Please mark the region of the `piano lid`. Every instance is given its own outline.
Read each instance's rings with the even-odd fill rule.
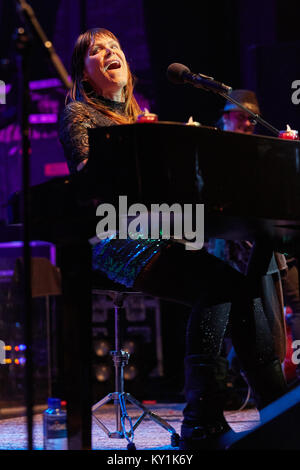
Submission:
[[[300,142],[258,135],[249,135],[223,131],[209,127],[195,127],[177,123],[141,123],[89,130],[90,148],[90,158],[85,171],[94,176],[107,197],[125,194],[134,202],[149,204],[168,202],[189,203],[202,202],[210,212],[222,212],[222,214],[285,220],[300,220]]]
[[[205,236],[233,239],[254,239],[259,232],[278,238],[298,237],[300,233],[300,173],[299,154],[300,142],[257,135],[247,135],[221,131],[215,128],[190,126],[180,123],[158,122],[114,126],[89,130],[90,154],[88,163],[78,174],[52,180],[32,188],[31,195],[32,226],[44,240],[65,240],[89,238],[95,235],[97,204],[101,202],[113,203],[117,207],[119,195],[126,195],[129,203],[142,203],[151,208],[151,204],[201,203],[205,204]]]

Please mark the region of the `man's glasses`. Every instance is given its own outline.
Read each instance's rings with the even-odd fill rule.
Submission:
[[[256,125],[257,123],[257,121],[251,116],[245,113],[237,111],[228,111],[227,113],[229,116],[232,115],[234,116],[234,119],[240,123],[242,123],[248,120],[251,124],[252,125]]]

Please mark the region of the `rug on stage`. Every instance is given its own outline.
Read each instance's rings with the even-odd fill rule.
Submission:
[[[170,433],[149,418],[145,418],[138,426],[134,433],[134,442],[138,450],[152,450],[175,449],[171,446],[170,437]],[[0,450],[17,450],[26,449],[26,417],[19,417],[0,420]],[[259,415],[257,410],[254,408],[241,411],[229,412],[225,412],[226,418],[234,431],[239,432],[248,430],[259,424]],[[127,443],[126,439],[117,439],[109,438],[93,419],[92,430],[92,448],[96,450],[127,450]],[[179,433],[182,417],[182,411],[184,404],[163,404],[147,405],[150,410],[165,420]],[[113,404],[104,406],[95,413],[111,432],[116,430],[116,421]],[[43,449],[42,413],[34,416],[34,428],[33,432],[34,440],[34,449],[39,450]],[[140,415],[140,411],[132,405],[127,405],[128,414],[134,423]],[[127,423],[125,428],[129,429]]]

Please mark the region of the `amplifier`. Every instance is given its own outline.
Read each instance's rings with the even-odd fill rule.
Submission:
[[[23,257],[23,241],[10,241],[8,242],[0,242],[0,279],[3,278],[12,277],[14,271],[16,260]],[[40,241],[32,241],[30,244],[32,257],[47,258],[54,266],[56,263],[56,246],[48,242]]]
[[[124,307],[121,312],[120,325],[122,341],[121,348],[130,354],[129,364],[124,367],[125,390],[139,399],[152,398],[147,396],[149,380],[164,376],[163,363],[163,349],[161,331],[160,303],[158,299],[140,294],[129,294],[124,302]],[[110,297],[103,293],[94,293],[93,298],[93,367],[95,399],[114,390],[114,375],[113,362],[109,352],[115,349],[114,310],[114,305]]]
[[[0,339],[3,343],[5,348],[5,359],[0,365],[0,387],[1,391],[0,400],[3,406],[8,408],[21,404],[25,391],[24,387],[25,379],[25,360],[24,316],[23,299],[13,281],[13,276],[17,267],[17,260],[23,257],[23,241],[1,241],[0,246]],[[55,298],[41,297],[32,299],[32,323],[34,372],[36,388],[35,398],[39,403],[44,403],[47,397],[49,382],[49,360],[47,342],[47,318],[50,319],[48,327],[55,328]],[[56,248],[53,244],[42,241],[31,241],[31,257],[55,265],[56,261]],[[41,283],[41,278],[38,278],[38,288]]]

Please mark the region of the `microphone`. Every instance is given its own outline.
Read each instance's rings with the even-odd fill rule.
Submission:
[[[197,88],[201,88],[207,91],[212,91],[216,93],[223,93],[227,94],[231,92],[232,88],[220,82],[216,81],[211,77],[201,74],[195,74],[191,72],[189,68],[182,64],[178,63],[174,63],[168,66],[167,73],[167,77],[172,83],[177,84],[182,84],[189,83]]]

